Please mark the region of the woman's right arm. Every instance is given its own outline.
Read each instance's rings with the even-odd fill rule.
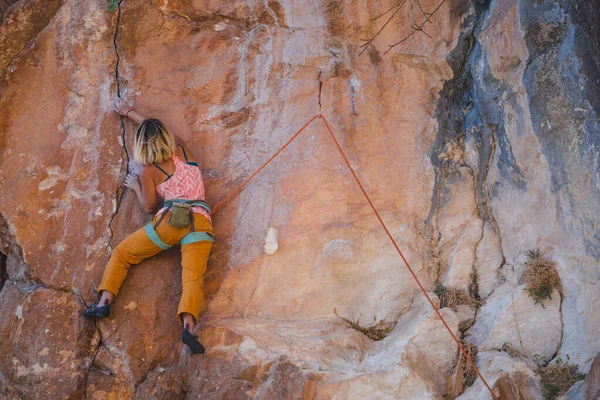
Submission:
[[[115,108],[118,114],[125,116],[129,118],[138,124],[141,124],[144,120],[149,119],[138,112],[134,110],[132,105],[127,103],[124,99],[117,98],[115,101]],[[174,138],[176,143],[181,145],[187,148],[184,141],[179,137],[171,132],[170,133]]]
[[[139,124],[140,124],[147,118],[134,110],[132,105],[124,99],[117,97],[115,100],[114,106],[115,110],[119,115],[127,117]]]
[[[128,110],[130,111],[126,111],[124,115],[132,120],[138,124],[141,124],[144,120],[148,119],[137,112],[132,109],[134,108],[132,108]]]

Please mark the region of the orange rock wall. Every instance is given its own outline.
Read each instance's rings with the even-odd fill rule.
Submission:
[[[395,398],[443,398],[445,376],[453,369],[456,347],[431,312],[344,165],[320,119],[313,122],[292,145],[214,216],[216,239],[204,283],[206,303],[199,335],[209,352],[192,358],[181,344],[175,314],[180,291],[179,249],[169,250],[132,268],[108,320],[93,323],[80,317],[85,304],[90,304],[113,246],[149,220],[131,191],[123,189],[136,125],[114,113],[111,102],[117,94],[132,101],[142,114],[161,119],[171,131],[183,138],[201,164],[209,203],[215,204],[233,190],[317,112],[317,68],[325,69],[321,109],[386,223],[428,291],[440,284],[468,289],[483,301],[474,326],[463,337],[481,347],[492,384],[503,372],[532,371],[533,365],[497,357],[496,343],[516,341],[520,318],[506,314],[512,309],[534,310],[518,281],[525,251],[538,246],[558,260],[566,291],[546,311],[548,337],[541,341],[532,330],[524,343],[541,354],[522,354],[530,362],[547,361],[563,348],[586,370],[599,347],[594,335],[593,310],[576,300],[578,283],[593,275],[595,237],[580,215],[595,215],[597,198],[566,183],[558,190],[556,166],[574,181],[582,173],[595,184],[593,162],[574,170],[576,152],[547,144],[544,128],[555,121],[555,111],[538,109],[548,101],[534,97],[546,75],[538,78],[528,57],[536,51],[551,59],[557,45],[534,26],[541,13],[564,17],[568,32],[581,34],[561,5],[526,6],[515,0],[495,0],[488,4],[458,0],[445,2],[426,29],[384,55],[387,46],[405,36],[423,16],[418,7],[433,11],[439,2],[428,0],[407,4],[360,57],[362,40],[377,33],[394,1],[360,2],[300,1],[122,0],[116,12],[108,12],[103,1],[58,1],[20,0],[6,9],[0,31],[0,251],[8,279],[0,292],[0,396],[35,399],[40,388],[52,398],[257,398]],[[386,340],[374,342],[342,323],[333,312],[368,323],[374,320],[399,321]],[[566,87],[561,93],[570,107],[588,101],[587,126],[597,119],[593,94],[577,101]],[[559,38],[562,53],[585,59],[585,53],[566,36]],[[268,228],[277,229],[277,252],[268,255],[264,249]],[[451,309],[442,310],[457,335],[459,319]],[[597,301],[597,279],[580,293]],[[464,398],[485,398],[480,381]],[[563,328],[562,322],[569,319],[582,329]],[[593,83],[592,66],[581,73]]]

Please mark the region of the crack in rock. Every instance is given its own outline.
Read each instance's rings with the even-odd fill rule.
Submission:
[[[113,43],[116,56],[116,61],[114,75],[117,88],[117,95],[120,99],[123,93],[121,89],[119,68],[121,59],[119,52],[118,41],[119,29],[122,10],[121,8],[122,0],[117,2],[117,18],[115,30],[113,38]],[[126,191],[123,185],[119,185],[116,190],[115,205],[115,210],[108,223],[109,235],[109,241],[112,242],[114,235],[112,224],[119,211]],[[125,176],[129,171],[129,166],[130,158],[126,142],[126,130],[125,119],[123,116],[119,116],[119,121],[121,132],[120,141],[126,161],[125,164]],[[112,250],[112,243],[108,245]]]

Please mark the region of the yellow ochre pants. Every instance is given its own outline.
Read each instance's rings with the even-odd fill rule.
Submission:
[[[190,313],[197,322],[203,299],[202,284],[207,262],[213,243],[212,235],[213,231],[211,222],[204,216],[198,213],[194,213],[194,232],[190,232],[190,226],[182,228],[175,228],[168,223],[170,211],[154,230],[153,225],[160,216],[155,217],[151,223],[135,232],[122,241],[114,250],[106,266],[98,292],[105,290],[113,294],[117,295],[131,265],[137,263],[177,244],[181,244],[182,262],[182,294],[178,308],[177,317],[182,323],[182,313]]]

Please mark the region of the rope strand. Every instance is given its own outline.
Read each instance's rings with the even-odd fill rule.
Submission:
[[[275,153],[257,170],[248,178],[237,188],[224,199],[212,208],[212,212],[215,213],[220,207],[234,196],[251,180],[274,159],[278,155],[309,125],[319,117],[315,116],[311,119],[301,128]]]
[[[400,249],[387,227],[356,174],[350,164],[347,158],[324,116],[320,116],[325,124],[330,136],[334,142],[339,152],[355,180],[380,223],[415,281],[431,306],[437,315],[452,338],[457,344],[460,351],[466,358],[471,365],[478,376],[490,392],[494,400],[497,400],[497,398],[485,379],[483,377],[473,361],[467,353],[456,336],[452,331],[443,317],[435,305]]]
[[[366,191],[352,167],[324,116],[319,113],[311,119],[304,125],[276,152],[258,169],[237,188],[213,208],[213,213],[233,197],[289,145],[303,131],[314,121],[319,118],[323,120],[330,136],[351,173],[378,220],[384,230],[418,286],[452,338],[457,345],[459,350],[465,357],[492,396],[493,400],[498,400],[498,398],[478,369],[476,365],[450,328],[423,286],[394,239]]]

